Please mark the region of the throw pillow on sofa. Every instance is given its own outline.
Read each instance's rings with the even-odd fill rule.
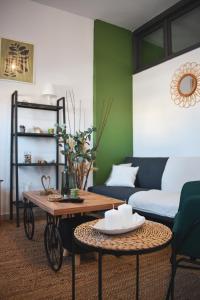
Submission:
[[[117,165],[112,165],[112,167],[115,166],[121,166],[132,167],[132,163],[125,163]],[[108,183],[111,177],[112,171],[111,172],[108,179],[106,180],[105,185],[107,185],[107,181]]]
[[[120,166],[113,165],[111,174],[109,178],[106,182],[105,184],[108,186],[118,186],[131,187],[135,187],[135,185],[134,185],[136,177],[139,167],[134,167],[119,165]]]

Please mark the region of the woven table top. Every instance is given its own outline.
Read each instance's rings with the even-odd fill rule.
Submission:
[[[133,231],[126,233],[118,235],[107,235],[99,232],[92,227],[97,221],[97,220],[89,222],[80,225],[75,229],[74,234],[76,240],[85,245],[91,247],[104,250],[131,252],[152,252],[161,247],[169,243],[172,237],[172,233],[170,229],[166,226],[162,224],[146,220],[144,224],[139,228]]]

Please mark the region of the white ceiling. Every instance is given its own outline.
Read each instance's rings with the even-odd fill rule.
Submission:
[[[171,6],[175,4],[179,0],[31,0],[48,6],[67,11],[75,14],[93,19],[99,19],[107,22],[130,30],[134,30],[142,25]]]

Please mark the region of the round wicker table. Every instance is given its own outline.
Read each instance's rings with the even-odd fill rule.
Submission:
[[[145,221],[142,227],[130,232],[118,235],[109,235],[103,234],[99,232],[92,227],[97,221],[96,219],[95,221],[84,223],[77,227],[74,232],[74,242],[80,246],[91,251],[98,251],[98,299],[101,300],[102,298],[102,255],[109,254],[117,256],[124,255],[136,255],[136,299],[139,300],[139,255],[147,253],[151,253],[162,249],[167,246],[170,242],[172,237],[172,233],[170,229],[166,226],[162,224],[150,221]],[[75,300],[75,255],[73,252],[72,259],[72,299]]]

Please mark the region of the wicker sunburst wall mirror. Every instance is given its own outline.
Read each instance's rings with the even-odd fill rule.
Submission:
[[[193,106],[198,102],[200,102],[200,64],[198,64],[194,62],[190,63],[188,62],[184,64],[180,66],[180,68],[176,70],[173,76],[170,87],[172,100],[173,100],[175,104],[181,106],[179,107],[187,108]]]

